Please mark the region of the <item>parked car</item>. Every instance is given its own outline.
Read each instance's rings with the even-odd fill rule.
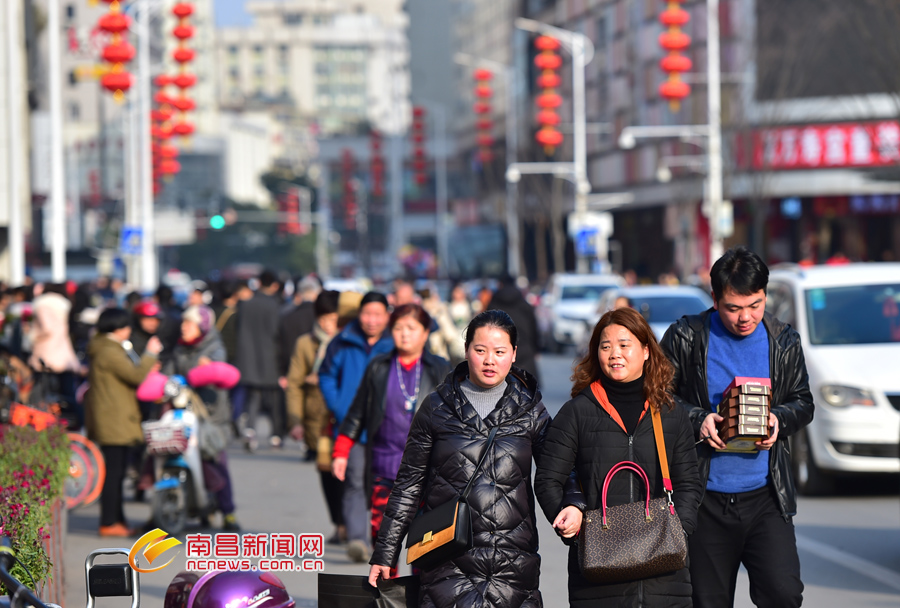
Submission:
[[[547,323],[541,324],[546,330],[541,343],[548,350],[556,352],[567,346],[578,346],[583,340],[588,321],[594,317],[600,297],[606,290],[624,285],[624,281],[619,275],[575,274],[555,274],[550,279],[546,292],[541,296],[540,305],[542,309],[537,312],[538,319],[545,318]]]
[[[641,285],[642,286],[623,287],[606,291],[600,299],[597,310],[589,325],[591,330],[602,314],[614,308],[617,299],[623,297],[628,298],[633,308],[640,312],[650,325],[657,339],[661,339],[668,327],[684,315],[697,314],[713,306],[712,297],[697,287],[688,286]],[[584,343],[585,349],[590,338],[589,331]]]
[[[769,277],[767,310],[791,325],[800,333],[816,408],[813,423],[790,438],[795,481],[802,494],[819,494],[831,491],[836,476],[866,473],[900,473],[900,375],[897,371],[900,360],[900,263],[858,263],[839,266],[773,268]]]

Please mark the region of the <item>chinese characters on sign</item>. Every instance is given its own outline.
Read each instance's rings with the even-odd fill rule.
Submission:
[[[871,167],[897,164],[900,160],[900,121],[884,121],[873,123],[844,123],[828,125],[813,125],[802,127],[779,127],[757,131],[753,135],[753,169],[797,169],[851,167]]]
[[[200,533],[186,535],[187,570],[254,570],[267,571],[316,572],[324,570],[324,539],[322,534],[309,534],[303,533],[296,535],[291,533],[251,534],[221,533],[213,535]]]

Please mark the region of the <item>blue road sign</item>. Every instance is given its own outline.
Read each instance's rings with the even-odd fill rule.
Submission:
[[[120,252],[123,255],[140,255],[142,250],[143,231],[141,226],[124,226],[121,233]]]

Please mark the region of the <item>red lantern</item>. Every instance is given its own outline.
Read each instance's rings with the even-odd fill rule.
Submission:
[[[384,192],[384,186],[383,182],[384,172],[384,161],[381,155],[382,144],[381,139],[381,135],[376,131],[372,131],[370,137],[370,170],[372,182],[372,192],[373,196],[383,196]]]
[[[669,80],[662,83],[659,88],[660,96],[668,100],[672,100],[679,101],[690,94],[690,86],[686,83],[680,80]]]
[[[493,77],[493,73],[489,70],[483,68],[479,68],[473,71],[473,79],[477,81],[490,81]]]
[[[195,109],[196,105],[193,99],[185,96],[180,97],[172,99],[172,105],[177,109],[182,112],[187,112],[191,110]]]
[[[536,141],[546,147],[554,148],[560,145],[563,141],[563,134],[549,127],[545,127],[538,131],[535,137]]]
[[[161,126],[155,126],[151,127],[151,136],[156,139],[165,140],[169,139],[172,135],[172,130],[169,128]]]
[[[119,43],[107,45],[102,52],[102,56],[105,61],[115,64],[120,63],[127,63],[135,56],[135,48],[127,42],[119,42]]]
[[[168,145],[163,145],[158,147],[158,153],[161,158],[173,159],[179,157],[179,151],[176,147]]]
[[[543,73],[537,78],[537,85],[541,88],[558,88],[561,84],[561,78],[558,74],[551,72]]]
[[[195,128],[193,124],[189,122],[183,121],[175,124],[172,128],[173,133],[180,136],[185,137],[190,135],[194,132]]]
[[[559,49],[561,45],[560,44],[559,40],[550,36],[539,36],[535,41],[535,48],[541,51],[553,51]]]
[[[690,46],[691,38],[680,29],[690,21],[690,14],[678,5],[684,0],[668,0],[667,7],[660,15],[659,20],[667,29],[659,37],[659,44],[668,53],[660,62],[661,69],[668,74],[666,81],[659,86],[659,93],[661,97],[669,101],[670,110],[676,113],[679,109],[681,100],[690,95],[690,86],[682,80],[680,74],[692,70],[692,61],[681,53]]]
[[[174,113],[171,109],[158,109],[151,111],[151,119],[156,122],[165,122],[171,119]]]
[[[414,106],[412,111],[414,118],[423,118],[426,113],[425,108],[421,106]],[[419,124],[423,124],[420,121]]]
[[[184,2],[177,4],[173,7],[172,12],[176,17],[181,18],[179,19],[188,17],[193,14],[195,8],[191,4]]]
[[[170,96],[163,91],[158,91],[154,96],[155,101],[162,106],[169,105],[175,105],[175,98]]]
[[[172,32],[174,36],[180,40],[186,40],[194,36],[194,27],[187,25],[179,25],[174,28]]]
[[[537,115],[536,119],[538,123],[543,126],[555,126],[560,123],[560,119],[557,113],[552,110],[541,110]]]
[[[488,114],[491,110],[491,104],[484,102],[477,102],[473,104],[473,111],[477,114]]]
[[[182,73],[177,76],[172,80],[172,84],[182,89],[188,88],[194,86],[197,81],[196,75],[187,73]]]
[[[484,99],[492,97],[493,92],[490,86],[485,84],[481,84],[483,85],[476,86],[474,92],[476,97]]]
[[[189,62],[193,60],[195,56],[195,51],[186,47],[181,48],[177,48],[172,54],[174,60],[179,63],[185,63]]]
[[[670,72],[689,72],[692,68],[692,62],[690,58],[680,54],[674,54],[663,57],[660,62],[660,66],[663,71]]]
[[[548,36],[540,36],[534,42],[535,46],[540,52],[535,58],[534,63],[541,71],[536,82],[542,92],[536,96],[535,102],[540,110],[536,117],[536,122],[542,127],[535,133],[535,139],[544,149],[545,154],[549,156],[553,155],[556,149],[563,141],[563,135],[554,128],[560,121],[559,117],[555,110],[562,105],[562,96],[555,91],[561,84],[561,78],[557,72],[562,65],[562,58],[556,53],[561,45],[558,39]]]
[[[124,92],[128,90],[131,86],[131,75],[126,71],[118,71],[116,72],[110,72],[102,76],[101,81],[101,85],[106,89],[114,93],[114,97],[118,100],[124,96]]]
[[[562,58],[558,55],[554,54],[551,52],[543,52],[535,57],[535,66],[542,70],[558,70],[562,65]]]
[[[167,159],[160,162],[159,169],[160,173],[164,175],[173,175],[179,172],[181,167],[179,162],[171,159]]]
[[[492,135],[484,133],[477,135],[477,141],[480,146],[485,147],[489,147],[494,143],[494,139]]]
[[[488,118],[483,118],[476,120],[476,129],[483,131],[492,129],[493,125],[492,121]]]
[[[159,74],[154,80],[155,86],[162,88],[167,86],[172,83],[170,77],[164,74]]]
[[[100,18],[98,22],[98,28],[101,30],[114,35],[116,34],[120,34],[128,29],[131,23],[131,19],[127,15],[120,13],[108,13]]]
[[[546,92],[541,94],[536,98],[536,102],[539,107],[546,109],[550,109],[560,107],[562,104],[562,97],[558,94],[554,92]]]

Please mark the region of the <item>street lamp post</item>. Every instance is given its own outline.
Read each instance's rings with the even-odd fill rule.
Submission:
[[[575,187],[575,222],[582,225],[585,221],[587,212],[587,198],[591,191],[591,185],[587,177],[586,144],[585,73],[586,66],[592,60],[594,53],[593,42],[583,34],[562,29],[532,19],[518,18],[514,21],[516,27],[523,30],[548,35],[556,38],[569,49],[572,56],[573,85],[573,167]],[[589,272],[589,262],[585,256],[577,256],[577,272],[584,273]]]
[[[139,45],[138,79],[139,99],[139,129],[141,146],[140,165],[140,190],[142,235],[141,256],[141,288],[145,290],[156,289],[158,282],[158,273],[154,224],[154,207],[152,179],[151,134],[151,103],[150,36],[149,28],[150,22],[150,0],[140,0],[138,25]]]
[[[708,175],[706,180],[705,195],[706,202],[704,212],[709,220],[710,230],[710,245],[709,249],[710,265],[724,254],[723,238],[723,228],[727,215],[723,200],[723,169],[721,127],[721,83],[719,29],[719,0],[706,0],[707,36],[707,89],[708,121],[706,125],[646,126],[626,127],[620,135],[618,143],[621,148],[628,149],[635,147],[637,138],[675,138],[688,139],[702,136],[706,141]]]

